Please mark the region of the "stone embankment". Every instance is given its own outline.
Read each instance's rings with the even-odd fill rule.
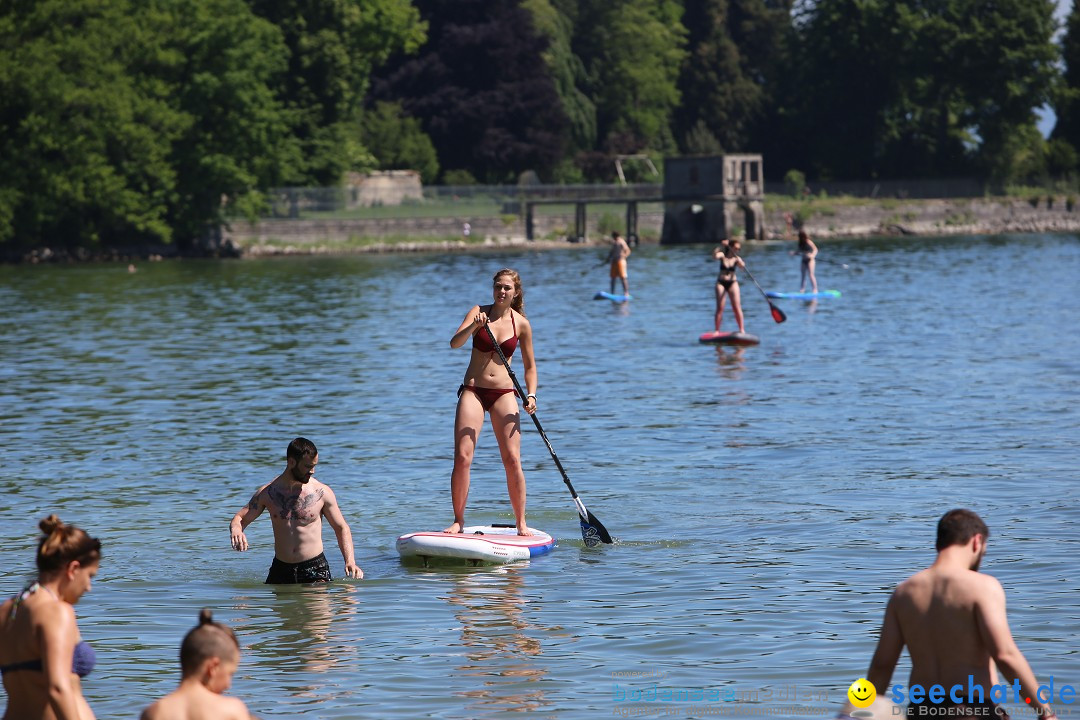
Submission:
[[[378,252],[452,252],[519,247],[535,249],[567,247],[567,228],[573,228],[573,216],[548,215],[536,216],[535,235],[540,240],[526,241],[523,222],[514,215],[486,217],[454,217],[335,220],[266,220],[255,223],[236,221],[219,235],[183,252],[171,246],[112,248],[91,251],[80,248],[36,248],[29,250],[0,252],[0,262],[54,262],[123,261],[183,256],[224,257],[299,254],[336,254]],[[1027,233],[1080,233],[1080,209],[1071,198],[1041,196],[1036,200],[1013,198],[989,198],[937,200],[854,200],[843,198],[816,198],[803,202],[766,203],[764,220],[767,238],[788,238],[788,215],[796,224],[801,221],[814,238],[932,236]],[[663,213],[642,211],[639,216],[639,232],[645,242],[661,236]],[[599,244],[607,240],[593,224],[586,244]],[[470,223],[470,235],[464,237],[464,222]]]
[[[284,254],[441,251],[448,252],[525,246],[536,248],[567,246],[566,228],[573,226],[573,216],[546,215],[536,218],[535,235],[541,240],[525,241],[522,222],[505,217],[469,218],[458,217],[337,220],[268,220],[253,224],[240,221],[227,230],[222,238],[245,256]],[[1058,232],[1080,232],[1080,208],[1063,197],[1041,197],[1036,201],[1014,198],[991,198],[936,200],[884,200],[817,199],[799,204],[796,211],[766,206],[765,219],[767,237],[783,237],[787,229],[787,215],[792,214],[796,223],[801,220],[813,237],[947,236],[952,235]],[[639,217],[639,230],[644,239],[658,238],[662,232],[663,214],[642,212]],[[590,245],[607,240],[592,226],[589,239]],[[469,239],[462,236],[462,226],[467,221],[472,225]]]
[[[806,228],[816,237],[847,237],[916,235],[943,236],[952,235],[1069,232],[1080,232],[1080,208],[1065,198],[1040,197],[1036,200],[1009,198],[954,199],[946,200],[896,200],[868,201],[859,204],[841,203],[832,206],[827,199],[815,201],[805,206],[811,210],[805,221]],[[786,221],[782,212],[770,212],[766,207],[766,223],[770,231],[784,230]]]

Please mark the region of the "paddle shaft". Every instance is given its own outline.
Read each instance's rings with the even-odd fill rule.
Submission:
[[[530,415],[536,427],[562,476],[564,482],[570,491],[574,500],[579,498],[569,479],[567,474],[562,465],[545,433],[539,420],[534,413]],[[510,378],[517,392],[527,405],[528,400],[527,396],[497,341],[489,325],[485,323],[485,329],[488,333],[501,361],[508,372]]]
[[[534,411],[530,415],[552,458],[561,475],[563,481],[570,491],[581,520],[582,535],[587,545],[595,545],[599,541],[608,544],[613,543],[610,535],[603,525],[585,506],[583,502],[579,497],[543,429],[541,424]],[[527,396],[496,339],[490,325],[485,323],[485,329],[518,394],[526,405],[528,401]]]
[[[747,275],[755,285],[762,295],[770,307],[771,312],[773,319],[778,323],[783,323],[786,319],[786,315],[777,307],[771,301],[763,289],[750,272],[744,262],[742,266]]]

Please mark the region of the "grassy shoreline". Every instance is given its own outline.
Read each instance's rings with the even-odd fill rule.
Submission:
[[[532,250],[603,246],[612,227],[619,229],[621,218],[607,211],[591,215],[590,236],[585,242],[572,242],[565,237],[565,228],[573,225],[572,217],[548,215],[556,220],[535,240],[526,240],[523,220],[515,215],[511,223],[502,215],[486,218],[452,216],[364,219],[282,220],[234,223],[221,237],[184,253],[174,246],[129,246],[91,249],[61,246],[0,250],[0,262],[11,264],[154,261],[169,258],[245,258],[291,255],[344,255],[370,253],[477,252],[522,249]],[[797,200],[786,196],[768,196],[764,219],[766,241],[791,240],[787,219],[790,215],[793,227],[805,226],[813,238],[836,238],[974,235],[1059,232],[1080,233],[1080,209],[1071,195],[1042,193],[1019,196],[939,200],[869,199],[845,197],[809,197]],[[663,213],[646,212],[639,215],[639,234],[643,243],[656,243],[661,236]],[[459,231],[464,221],[472,222],[473,232],[467,239]]]

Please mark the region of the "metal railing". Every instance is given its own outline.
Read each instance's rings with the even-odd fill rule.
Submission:
[[[663,193],[662,184],[631,184],[425,186],[419,196],[401,198],[400,193],[389,195],[385,201],[367,191],[361,201],[356,187],[289,187],[272,189],[266,193],[267,202],[260,216],[264,218],[329,219],[379,219],[388,218],[523,215],[529,202],[543,204],[633,201],[659,198]],[[986,182],[975,178],[808,182],[805,195],[838,197],[917,199],[983,197],[991,190]],[[781,182],[767,184],[773,193],[784,194],[786,190]]]
[[[526,203],[536,201],[549,203],[563,201],[570,204],[604,198],[610,200],[630,200],[659,197],[662,187],[657,184],[612,185],[509,185],[429,186],[422,188],[422,197],[396,197],[384,202],[372,197],[370,191],[365,192],[364,202],[359,202],[357,189],[350,187],[291,187],[270,189],[266,195],[267,200],[261,218],[295,218],[334,217],[343,219],[354,218],[379,218],[454,215],[484,215],[521,214]]]

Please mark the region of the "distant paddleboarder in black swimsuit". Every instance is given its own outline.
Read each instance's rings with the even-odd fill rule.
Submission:
[[[720,331],[722,317],[725,301],[730,295],[732,308],[738,327],[738,333],[745,333],[744,321],[740,298],[740,289],[736,273],[739,267],[745,267],[743,260],[738,256],[738,252],[741,248],[741,242],[737,239],[730,240],[724,239],[720,245],[712,251],[712,258],[719,261],[720,265],[715,287],[716,300],[715,321],[715,327],[716,333]]]

